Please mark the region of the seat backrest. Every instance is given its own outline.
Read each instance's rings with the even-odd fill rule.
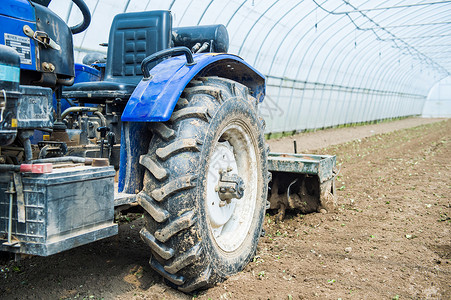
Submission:
[[[170,11],[147,11],[143,12],[124,13],[116,15],[111,26],[108,45],[108,50],[105,74],[105,81],[112,81],[121,82],[129,84],[137,84],[142,78],[141,63],[144,58],[156,52],[170,47],[172,24],[172,17]]]

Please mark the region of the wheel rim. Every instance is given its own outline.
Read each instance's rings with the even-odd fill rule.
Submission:
[[[206,200],[208,224],[215,242],[223,251],[228,252],[234,251],[240,247],[248,236],[248,233],[252,223],[256,206],[256,199],[258,191],[258,180],[257,147],[248,126],[240,120],[235,120],[227,125],[216,142],[211,157],[207,175],[207,195]],[[221,201],[216,189],[219,179],[219,170],[231,169],[230,174],[235,174],[242,178],[244,182],[244,196],[240,199],[233,199],[222,207],[219,205]]]

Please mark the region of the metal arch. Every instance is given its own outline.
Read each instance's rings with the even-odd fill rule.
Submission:
[[[336,47],[330,49],[329,53],[326,56],[322,64],[319,68],[321,70],[325,69],[324,67],[330,56],[334,51]],[[330,102],[331,104],[332,93],[329,93],[329,98],[328,96],[327,104],[325,107],[326,111],[324,112],[323,116],[327,116],[329,112]],[[346,59],[347,55],[342,55],[345,57],[340,60],[340,65],[338,69],[340,71],[342,66]],[[328,78],[331,73],[330,70],[333,69],[334,62],[332,62],[332,66],[329,67],[329,71],[327,74],[325,81],[326,83]],[[359,73],[351,72],[349,73],[345,70],[344,74],[349,74],[348,78],[358,74]],[[342,39],[339,43],[343,42],[344,43],[348,43],[348,39]],[[318,52],[327,44],[327,40],[326,42],[322,44]],[[343,47],[338,48],[344,51],[345,49],[352,52],[352,49],[347,49]],[[320,95],[320,99],[323,99],[324,89]],[[322,127],[325,127],[326,118],[323,118],[324,122]],[[347,85],[353,88],[358,86],[357,85]],[[343,91],[343,94],[347,94],[351,92],[348,91]],[[318,120],[318,117],[316,117],[314,123],[315,125]],[[363,51],[364,54],[369,54],[367,51]],[[339,72],[335,73],[335,77],[339,74],[337,73]],[[335,78],[332,82],[336,82]],[[353,26],[353,23],[348,25]],[[340,32],[337,29],[336,33]],[[368,46],[371,43],[367,43]],[[348,68],[349,66],[352,64],[348,64]],[[337,93],[341,93],[338,90]],[[370,38],[368,36],[366,39]],[[359,86],[362,86],[361,83]],[[339,60],[334,60],[337,61]]]
[[[131,0],[127,0],[127,1],[124,7],[123,12],[125,13],[127,10]]]
[[[370,110],[374,105],[373,101],[369,99],[368,99],[362,102],[365,102],[365,105],[369,107]],[[364,85],[364,86],[368,86],[368,81],[369,79],[370,81],[370,77],[367,77],[366,80],[367,83],[365,84]],[[380,84],[379,80],[374,80],[374,77],[372,80],[373,83],[379,82]],[[360,71],[356,72],[354,71],[351,73],[363,73]],[[372,97],[369,94],[367,98]],[[357,65],[353,66],[356,68],[357,68]],[[365,65],[362,65],[362,69],[364,66]],[[369,43],[367,46],[370,45]],[[358,78],[354,79],[357,80],[357,79]],[[374,72],[369,72],[372,73]],[[370,113],[372,112],[367,112]],[[375,18],[374,16],[373,18]],[[365,79],[364,77],[363,79]],[[378,72],[379,74],[379,71]]]
[[[312,10],[307,14],[295,24],[293,26],[287,34],[285,35],[284,40],[287,40],[287,36],[299,25],[312,13],[316,10]],[[282,49],[282,48],[283,43],[276,51],[273,56],[268,73],[271,73],[273,66],[280,49]],[[280,81],[278,92],[278,96],[276,97],[280,97],[280,92],[281,94],[283,80],[280,80]],[[293,54],[293,50],[288,58],[288,61],[284,72],[286,72],[286,69],[289,62],[290,61]],[[302,37],[298,39],[298,43],[294,46],[296,47],[302,41]],[[300,107],[302,107],[303,99],[301,96],[301,100]],[[290,97],[290,98],[292,98],[293,94],[293,90],[292,93]],[[290,100],[289,105],[291,105],[291,99]],[[304,36],[307,34],[305,32]]]
[[[370,40],[369,36],[368,36],[358,44],[362,45],[358,52],[363,54],[359,56],[355,56],[354,63],[350,62],[349,59],[346,59],[346,56],[340,60],[339,66],[336,68],[341,71],[342,69],[344,74],[348,74],[348,76],[343,76],[340,85],[355,88],[372,89],[363,83],[362,85],[363,78],[365,77],[363,73],[348,70],[352,65],[355,69],[359,62],[363,62],[365,64],[371,63],[374,59],[375,53],[373,52],[367,51],[367,49],[371,49],[371,43],[362,43],[362,41]],[[338,91],[337,98],[343,92],[343,96],[353,92],[345,91]],[[332,78],[332,82],[337,82],[338,71],[333,80]],[[330,109],[329,108],[331,97],[329,97],[328,102],[326,109]],[[351,45],[351,49],[346,49],[349,50],[348,54],[355,49]],[[355,77],[354,84],[350,84],[350,80]],[[357,83],[358,78],[361,73],[362,79]],[[348,66],[348,68],[343,70],[343,64]],[[343,82],[348,78],[348,83],[346,84]],[[341,108],[341,112],[343,111],[344,103]],[[327,77],[329,77],[331,73],[329,71]],[[368,93],[368,95],[374,95],[374,93]],[[366,59],[366,57],[374,58],[372,59]],[[332,70],[333,63],[330,68]],[[367,72],[371,74],[373,72]],[[328,113],[328,111],[325,112]]]
[[[390,119],[397,115],[397,111],[400,99],[402,99],[400,96],[396,97],[396,94],[393,94],[391,97],[387,98],[387,104],[385,105],[387,118]],[[397,82],[398,90],[399,90],[403,89],[407,80],[408,76],[404,76],[402,80]],[[393,57],[392,58],[388,63],[389,64],[395,64],[399,61],[397,58]],[[397,73],[393,73],[388,80],[381,80],[382,83],[383,81],[386,85],[388,83],[386,82],[390,82],[392,77],[397,75]],[[412,72],[410,76],[415,76],[416,73]],[[403,62],[404,65],[407,62]]]
[[[370,79],[372,84],[378,86],[377,89],[388,89],[387,85],[387,81],[386,81],[382,78],[378,77],[374,77],[370,78],[369,76],[365,76],[367,77],[361,79],[366,80],[364,85],[362,80],[361,84],[365,86],[369,86],[369,81]],[[386,69],[387,61],[389,60],[385,59],[383,63],[376,64],[380,67],[375,72],[373,71],[367,72],[370,73],[381,74],[381,69]],[[351,72],[361,74],[364,67],[365,68],[366,67],[366,63],[362,64],[361,63],[361,67],[359,71],[357,71],[359,64],[354,65],[354,70]],[[370,104],[369,95],[362,103],[361,107],[364,110],[366,106],[364,108],[363,103],[368,104]],[[398,71],[394,72],[388,72],[383,73],[386,74],[391,73],[396,74]],[[384,44],[384,48],[391,46],[386,43]],[[373,16],[373,18],[377,18],[377,16]],[[389,54],[388,58],[392,57]],[[375,66],[374,65],[373,70]]]
[[[69,5],[69,6],[66,17],[65,22],[67,24],[69,24],[70,17],[72,10],[73,6],[73,2],[71,1]],[[99,0],[97,0],[98,3]]]
[[[415,57],[413,57],[409,56],[411,60],[408,62],[412,63],[414,61],[418,61],[419,64],[423,64],[424,62],[425,61],[415,59]]]
[[[178,23],[178,26],[180,26],[181,22],[184,17],[186,13],[189,9],[191,5],[193,2],[194,1],[190,1],[188,5],[186,7]],[[172,9],[172,6],[171,7]]]
[[[244,44],[244,41],[248,38],[249,38],[249,42],[252,46],[256,43],[255,39],[259,40],[262,36],[265,36],[265,40],[267,38],[268,34],[269,33],[262,33],[263,30],[267,28],[266,24],[271,22],[269,21],[274,21],[274,19],[267,17],[268,21],[264,24],[257,21],[254,25],[261,24],[260,29],[257,33],[255,29],[253,29],[248,32],[248,36],[245,37],[245,39],[241,45],[243,48]],[[277,8],[276,14],[278,15],[281,10],[282,12],[287,10],[285,7],[281,7],[283,8]],[[295,5],[287,11],[289,12],[295,8],[300,4],[303,2],[301,1]],[[250,48],[245,47],[243,50],[243,55],[245,55],[244,49],[245,50]],[[251,36],[255,38],[251,41]],[[254,61],[258,58],[257,57],[256,55]],[[249,57],[247,57],[248,60],[252,59]],[[275,24],[274,24],[271,29],[274,28]],[[278,1],[274,3],[273,7],[274,6]],[[252,47],[253,50],[256,47]],[[265,13],[266,15],[266,10]]]
[[[367,102],[371,105],[371,103],[369,103],[371,101],[365,101]],[[357,78],[359,77],[355,77],[355,80],[359,79]],[[369,45],[371,44],[366,44]],[[346,78],[345,76],[344,79]],[[355,73],[354,71],[353,73]],[[349,77],[349,76],[348,75],[348,77]]]
[[[83,37],[80,43],[80,47],[83,47],[84,42],[87,34],[88,32],[88,30],[86,30],[85,32],[84,30]],[[93,17],[95,13],[100,0],[97,0],[97,1],[91,14],[92,14]]]
[[[422,60],[418,60],[413,57],[410,56],[410,60],[407,60],[403,59],[403,66],[400,65],[399,68],[401,70],[407,70],[407,78],[412,78],[416,74],[418,74],[418,71],[413,72],[409,70],[413,69],[408,67],[406,68],[405,69],[404,65],[408,65],[413,66],[413,62],[414,62],[419,65],[422,65],[424,62]],[[408,88],[410,88],[414,87],[412,82],[406,84]],[[389,82],[393,82],[393,80],[392,79],[388,79]],[[383,78],[381,80],[383,81],[388,80]],[[422,91],[423,95],[427,91]],[[433,72],[435,71],[436,72],[434,69]],[[402,81],[407,81],[405,80],[404,80]]]
[[[288,57],[287,64],[286,62],[284,73],[282,74],[282,78],[286,77],[286,74],[288,66],[289,65],[295,50],[303,39],[312,29],[307,30],[302,37],[299,37],[298,41],[295,46],[294,46],[292,51]],[[288,105],[289,108],[290,106],[291,108],[294,91],[292,88],[290,98]],[[269,72],[271,72],[273,64],[275,60],[275,58],[278,52],[277,51],[273,57],[273,59]],[[321,20],[318,21],[318,23],[326,19],[327,17],[328,16],[324,16]],[[285,119],[285,123],[284,127],[286,130],[286,123],[288,119],[289,118]],[[302,107],[303,97],[301,97],[301,102],[300,107]],[[281,89],[280,87],[279,90],[278,97],[280,97]],[[301,65],[303,60],[306,56],[306,54],[305,54],[302,59],[300,65]],[[298,78],[298,72],[294,77],[294,79]],[[314,41],[317,39],[316,37]],[[298,71],[299,73],[299,69],[298,67]],[[303,91],[302,96],[304,93]],[[333,25],[328,25],[331,26]],[[308,48],[310,47],[305,47]]]
[[[147,9],[149,5],[151,0],[148,0],[148,1],[144,9],[144,11],[147,11]],[[176,0],[172,0],[174,1]]]
[[[172,0],[172,1],[168,8],[169,11],[172,10],[173,5],[175,4],[176,0]],[[150,3],[150,0],[149,1]]]
[[[332,53],[336,53],[334,49],[330,49],[328,53],[322,61],[322,64],[315,65],[318,60],[318,55],[311,61],[309,72],[308,70],[310,80],[318,82],[322,74],[319,71],[316,75],[316,78],[313,78],[310,74],[312,70],[315,66],[320,70],[325,70],[324,65]],[[319,45],[315,50],[316,54],[322,53],[323,49],[327,51],[329,45],[326,36],[332,36],[340,32],[349,30],[347,26],[342,26],[339,30],[328,29],[324,30],[325,41]],[[318,114],[313,114],[310,108],[308,115],[311,119],[311,123],[317,126]],[[319,101],[324,101],[323,95],[325,91],[319,90],[315,90],[312,97],[315,98],[322,99]],[[343,57],[343,61],[345,57],[344,53],[341,55],[336,57]],[[347,86],[353,88],[355,86],[343,85],[341,86]],[[338,48],[344,52],[345,48]],[[345,72],[343,76],[345,77],[348,73]],[[353,75],[351,72],[348,77]],[[337,21],[332,24],[337,24],[338,20]],[[327,72],[330,73],[330,67]],[[328,105],[330,104],[330,101],[327,101]],[[350,39],[346,39],[346,41],[350,41]]]
[[[406,73],[406,76],[402,76],[401,80],[398,80],[398,90],[405,90],[406,85],[407,86],[411,86],[413,85],[407,83],[410,82],[410,78],[415,78],[418,73],[416,72],[409,72],[411,73]],[[398,96],[396,100],[399,102],[393,102],[393,105],[391,105],[391,113],[389,110],[390,117],[394,117],[392,116],[398,114],[397,112],[399,104],[400,99],[404,99],[407,97],[402,97]],[[399,74],[395,73],[391,74],[390,78],[387,80],[383,80],[386,82],[392,82],[391,78]],[[400,67],[401,69],[403,65],[407,65],[410,63],[406,61],[401,64]],[[396,63],[398,60],[394,57],[391,62],[392,63]],[[416,97],[420,97],[421,95],[416,93]],[[397,95],[395,94],[392,96],[394,97]]]
[[[235,16],[236,14],[242,7],[247,1],[248,0],[244,0],[241,4],[235,11],[229,19],[225,26],[228,27],[231,21]]]
[[[255,56],[254,65],[256,65],[259,56],[264,44],[265,44],[266,40],[269,36],[273,30],[292,10],[296,8],[303,3],[301,2],[303,1],[299,2],[285,13],[282,17],[277,20],[268,32],[261,43],[256,55]],[[282,44],[279,46],[282,46],[284,42],[285,42],[287,37],[291,32],[294,28],[296,28],[298,24],[302,22],[306,17],[310,15],[311,12],[307,14],[297,22],[296,22],[282,39]],[[274,57],[277,55],[274,55],[272,60],[271,63],[270,72],[272,68],[272,64],[274,63]],[[276,54],[277,54],[278,50],[283,47],[280,47],[276,50]]]
[[[302,37],[300,37],[298,41],[293,48],[289,56],[282,75],[282,78],[286,77],[286,75],[287,69],[293,56],[293,54],[305,36],[313,30],[313,28],[312,28],[307,31],[306,31]],[[291,107],[293,99],[294,90],[292,89],[288,106]],[[299,110],[302,108],[305,90],[301,94],[301,102],[299,105]],[[299,64],[299,66],[302,64],[304,59],[307,55],[307,53],[305,53],[301,60]],[[320,20],[316,23],[319,23],[327,18],[327,15]],[[271,71],[273,64],[274,61],[276,56],[274,56],[270,71]],[[317,40],[318,36],[312,41],[311,45]],[[298,73],[294,76],[294,79],[298,78]],[[286,128],[286,122],[289,120],[287,119],[286,118],[284,128]],[[330,26],[328,27],[333,26],[334,22],[328,25]],[[279,97],[281,92],[279,88]],[[306,49],[310,49],[307,45]],[[298,72],[299,72],[300,68],[298,66]],[[311,104],[309,108],[310,110],[311,106]],[[313,12],[314,10],[310,11]]]
[[[216,13],[215,19],[213,23],[214,24],[223,24],[224,26],[225,22],[224,21],[226,18],[223,13],[218,13],[217,15]],[[222,11],[226,8],[224,7],[229,7],[229,2],[223,1],[219,3],[223,3],[222,8],[219,9]],[[236,2],[235,4],[237,4]],[[236,12],[236,9],[235,10]],[[230,21],[230,18],[229,19]]]
[[[254,23],[250,28],[245,36],[245,37],[242,42],[238,52],[238,56],[240,55],[243,47],[250,33],[254,28],[255,26],[263,16],[265,16],[266,13],[280,1],[281,0],[275,0],[260,16]]]
[[[376,82],[374,80],[373,78],[373,82]],[[354,66],[357,67],[357,66],[358,65]],[[355,72],[354,70],[353,73]],[[360,72],[360,71],[359,70],[359,72]]]
[[[303,20],[312,13],[313,13],[313,10],[312,10],[296,23],[285,36],[284,39],[285,40],[287,40],[287,37],[294,29],[295,28],[303,22],[301,21],[305,21]],[[272,68],[278,53],[279,53],[279,49],[280,49],[283,47],[279,47],[276,51],[271,62],[270,67],[268,72],[270,73],[272,70]],[[301,40],[303,39],[299,39],[299,41]]]
[[[435,64],[433,60],[430,59],[426,56],[419,52],[402,39],[399,38],[395,35],[381,26],[375,21],[359,10],[349,2],[344,0],[343,0],[347,5],[351,6],[354,10],[362,15],[366,18],[372,23],[378,27],[383,31],[384,31],[390,36],[391,36],[396,39],[403,44],[412,49],[420,55],[424,56],[425,60],[430,60],[432,64]],[[316,0],[311,0],[313,1],[322,9],[327,12],[331,14],[335,14],[339,15],[343,13],[335,13],[327,10],[320,5],[317,4]],[[345,13],[344,15],[348,16],[348,17],[358,28],[358,25],[354,22],[352,18],[349,14]],[[376,30],[371,30],[375,35],[380,36],[374,31]],[[441,68],[438,64],[437,67]]]
[[[394,72],[386,73],[378,71],[379,77],[380,78],[372,82],[379,84],[384,89],[389,89],[393,91],[392,98],[402,99],[406,98],[401,95],[408,95],[404,84],[403,83],[410,74],[416,74],[416,72],[405,73],[404,72],[405,76],[399,77],[400,72]],[[381,64],[378,69],[385,69],[389,66],[397,63],[400,60],[394,56],[389,56],[389,60],[386,60],[383,65]],[[358,113],[360,115],[364,116],[366,112],[366,107],[362,106]],[[401,70],[405,69],[399,64],[398,69]],[[394,77],[398,80],[393,80]],[[396,85],[393,88],[392,85]]]
[[[397,9],[414,7],[419,6],[427,6],[439,4],[444,4],[451,3],[451,1],[438,1],[436,2],[416,3],[412,4],[400,5],[396,6],[384,7],[377,8],[363,9],[359,9],[359,11],[366,12],[372,11],[383,10]],[[354,13],[357,11],[344,11],[342,12],[338,12],[341,13]]]
[[[373,77],[367,76],[361,79],[360,84],[366,86],[370,85],[369,81],[370,79],[372,84],[376,89],[389,90],[393,90],[386,85],[392,80],[386,81],[379,77]],[[399,70],[397,70],[390,72],[381,72],[386,69],[389,64],[390,66],[390,57],[396,57],[388,55],[388,59],[384,59],[383,63],[376,64],[374,67],[378,66],[377,71],[372,71],[367,73],[374,74],[372,73],[379,74],[383,74],[387,75],[390,74],[394,75],[398,74]],[[368,94],[366,98],[359,103],[357,115],[362,115],[365,111],[370,101]],[[360,60],[365,62],[360,65],[360,69],[358,72],[359,62],[353,66],[354,68],[351,73],[361,74],[362,72],[361,70],[366,67],[367,61],[364,59]],[[364,85],[362,81],[366,79],[365,83]],[[372,51],[371,56],[375,55]],[[372,45],[369,42],[368,46]],[[354,81],[358,80],[356,77]],[[396,61],[399,58],[395,58]],[[384,46],[389,46],[388,44]]]
[[[301,4],[302,4],[302,0],[301,2],[299,2],[294,6],[288,10],[287,11],[282,17],[278,19],[266,34],[261,43],[260,42],[260,46],[256,54],[253,65],[256,65],[259,55],[266,41],[270,34],[280,22],[283,19],[294,9]],[[309,13],[295,24],[282,39],[282,43],[284,42],[287,36],[291,31],[298,23],[305,19],[305,17],[309,15],[311,13]],[[281,48],[280,46],[279,49]]]
[[[449,9],[445,11],[441,11],[440,13],[432,14],[428,12],[428,14],[422,18],[421,17],[426,14],[419,15],[419,11],[415,16],[415,20],[419,19],[420,23],[431,18],[437,19],[440,14],[447,16]],[[414,31],[417,35],[419,30],[421,30],[421,28],[408,30],[408,28],[410,28],[414,26],[415,25],[410,25],[412,26],[406,26],[404,30],[400,30],[399,32],[408,31],[409,32]],[[412,22],[412,16],[409,14],[407,14],[396,20],[398,21],[407,19],[408,21]],[[416,49],[419,53],[423,53],[425,56],[429,57],[428,52],[424,52],[417,49],[419,45],[413,45],[412,47]],[[403,48],[409,52],[410,52],[408,48],[403,47],[399,47],[401,51]],[[427,28],[423,30],[430,33],[430,29]],[[447,69],[442,66],[442,68],[446,70]],[[438,29],[434,29],[435,32]],[[436,64],[440,65],[440,62]],[[414,56],[415,58],[415,55],[411,55]],[[432,11],[432,6],[431,9]]]
[[[399,37],[399,35],[395,35],[390,31],[388,31],[386,26],[382,26],[377,23],[373,19],[368,17],[368,19],[374,24],[381,28],[380,29],[384,31],[393,37],[396,38],[397,41],[401,43],[405,46],[404,48],[408,49],[411,54],[411,55],[416,56],[416,55],[421,56],[432,65],[434,65],[439,69],[441,69],[446,72],[446,68],[445,70],[440,64],[438,64],[432,59],[428,56],[416,49],[415,46],[408,43],[402,38]],[[362,28],[362,30],[370,30],[374,32],[374,30],[370,28]],[[407,14],[402,18],[408,17],[412,18],[411,14]],[[416,52],[415,54],[410,51]],[[353,7],[352,4],[351,7]]]
[[[248,10],[246,15],[245,17],[243,12],[243,15],[244,17],[240,19],[238,19],[239,24],[237,24],[235,31],[236,32],[240,32],[245,31],[241,29],[248,26],[243,25],[246,21],[249,15],[251,15],[253,11],[249,8],[247,8]],[[229,32],[229,35],[234,36],[234,34],[232,33],[230,28],[228,28]],[[242,45],[242,42],[238,42],[236,43]],[[230,17],[232,18],[235,14],[235,13]],[[242,7],[241,5],[239,9]],[[236,38],[235,40],[237,40]]]
[[[298,78],[300,70],[305,58],[307,57],[311,48],[313,52],[313,48],[312,45],[318,41],[323,34],[324,34],[340,20],[343,19],[339,17],[335,22],[330,22],[326,28],[322,31],[311,41],[310,46],[308,44],[305,48],[307,49],[298,65],[296,74],[295,74],[294,78]],[[288,66],[294,53],[298,47],[301,41],[301,38],[293,49],[287,62],[284,73],[282,77],[285,77]],[[309,69],[307,72],[307,81],[308,81],[312,69],[317,58],[317,56],[312,56],[315,58],[311,61],[309,65]],[[314,103],[311,104],[307,113],[308,118],[312,117],[311,110]],[[289,105],[291,105],[293,98],[293,93],[291,93]],[[323,20],[327,19],[329,15],[324,16],[321,20],[317,22],[319,23]],[[307,124],[310,119],[306,119]],[[322,43],[321,48],[325,45]],[[342,4],[337,7],[340,7],[344,4]],[[312,101],[313,102],[313,98]]]
[[[205,9],[201,15],[201,16],[198,21],[196,25],[198,26],[202,20],[205,14],[211,5],[214,1],[215,0],[211,0],[208,5],[207,5]]]
[[[395,38],[408,49],[410,53],[414,56],[417,55],[424,58],[427,61],[432,65],[439,69],[441,69],[446,72],[449,72],[445,69],[433,59],[421,52],[412,45],[408,43],[402,38],[399,37],[399,33],[398,35],[393,34],[391,31],[387,30],[385,26],[382,26],[377,23],[373,19],[368,17],[368,19],[374,24],[381,28],[380,29],[384,31]],[[410,52],[412,49],[415,53]],[[370,29],[368,29],[372,31],[374,30]]]
[[[307,113],[307,118],[304,120],[306,124],[306,128],[309,128],[312,124],[311,128],[315,128],[316,124],[309,122],[312,115],[311,112],[315,101],[317,89],[314,89],[311,98]],[[335,22],[331,22],[328,27],[322,31],[311,41],[310,46],[308,45],[305,46],[305,49],[313,49],[312,45],[316,43],[320,38],[324,34],[330,30],[328,29],[332,27],[343,18],[339,17]],[[307,82],[311,77],[310,73],[313,67],[317,58],[317,55],[313,56],[313,60],[309,62],[307,74]],[[301,70],[301,66],[304,62],[304,60],[308,55],[310,51],[306,51],[303,55],[301,60],[299,63],[295,77],[296,78],[298,77]],[[305,91],[303,91],[301,95],[301,102],[299,106],[298,113],[300,113],[303,106]],[[290,56],[290,60],[293,55],[300,44],[300,40],[295,46]],[[290,106],[293,100],[293,93],[291,93],[290,98]],[[284,76],[286,74],[289,62],[285,67]],[[321,44],[320,49],[324,48],[324,44]],[[315,52],[318,52],[318,49],[314,49]],[[329,16],[326,16],[322,19],[325,19]],[[318,23],[322,21],[321,19]],[[342,27],[340,30],[344,29]]]
[[[365,50],[369,47],[371,47],[372,42],[367,42],[369,43],[364,43],[364,47],[359,51],[362,53],[366,53],[364,54],[370,55],[370,53],[366,51]],[[352,77],[355,73],[355,75],[360,74],[360,72],[349,72],[348,70],[351,65],[349,62],[348,67],[344,72],[346,74],[350,73]],[[341,70],[344,63],[348,61],[345,59],[341,59],[338,68],[338,70]],[[334,78],[331,82],[336,82],[338,73],[337,71]],[[340,109],[340,115],[342,114],[344,107],[345,104],[343,103],[341,108]],[[338,94],[343,93],[344,95],[350,92],[343,91],[339,91]],[[363,41],[370,39],[370,35],[367,35]],[[370,61],[362,58],[361,57],[360,61],[364,61],[367,62]],[[328,103],[330,103],[331,99],[329,96]],[[360,82],[360,86],[366,86],[368,85],[363,85]],[[344,123],[345,121],[346,123],[347,116],[346,114]],[[347,114],[349,111],[349,106],[346,112]],[[343,82],[345,78],[343,76],[342,82]],[[332,69],[334,64],[329,68]],[[374,40],[374,36],[372,40],[373,42]],[[373,53],[371,53],[371,56],[373,56]],[[328,76],[328,78],[330,73],[329,71]],[[330,55],[332,51],[328,54]],[[325,126],[325,123],[322,125]],[[356,30],[355,27],[354,30]],[[356,66],[356,64],[353,65]],[[344,85],[344,83],[341,84]],[[339,123],[339,121],[336,122]],[[355,24],[350,24],[353,25]],[[351,85],[354,86],[356,85]]]

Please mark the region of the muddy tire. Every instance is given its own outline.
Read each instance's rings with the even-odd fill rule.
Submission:
[[[263,222],[267,196],[268,173],[267,168],[267,153],[264,142],[263,128],[264,123],[258,116],[256,109],[257,102],[249,93],[248,88],[231,80],[215,77],[194,79],[184,91],[176,106],[171,118],[168,122],[151,124],[153,134],[148,153],[140,157],[140,162],[145,168],[143,189],[138,195],[138,201],[145,211],[146,224],[140,233],[143,240],[149,245],[151,254],[150,263],[151,267],[173,285],[183,292],[191,292],[208,287],[243,269],[255,253]],[[220,171],[228,168],[230,172],[239,176],[244,182],[244,193],[241,199],[234,198],[227,204],[218,197],[217,188]]]

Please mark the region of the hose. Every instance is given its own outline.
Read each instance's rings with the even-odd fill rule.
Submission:
[[[76,106],[78,107],[70,107],[65,110],[64,111],[61,116],[61,119],[64,120],[67,115],[74,112],[94,112],[92,113],[98,112],[98,109],[94,107],[80,107]],[[103,118],[103,115],[102,116]]]
[[[105,117],[104,116],[101,112],[97,110],[98,111],[94,111],[93,114],[97,115],[100,119],[101,121],[101,125],[102,127],[106,127],[107,126]]]

